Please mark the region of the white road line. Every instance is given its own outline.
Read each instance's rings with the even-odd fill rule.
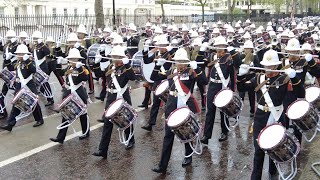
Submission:
[[[58,143],[50,142],[50,143],[43,145],[39,147],[33,149],[29,151],[22,153],[18,155],[5,160],[0,162],[0,168],[10,164],[28,157],[45,150],[55,146],[59,144]],[[65,141],[67,141],[77,137],[83,132],[79,131],[70,135],[66,136]],[[91,132],[92,131],[97,129],[103,126],[103,123],[100,123],[90,127]],[[142,111],[145,109],[135,109],[137,113]]]
[[[43,145],[26,152],[20,154],[5,160],[0,162],[0,168],[10,164],[28,157],[45,150],[55,146],[59,144],[51,141],[50,143]],[[83,132],[79,131],[70,135],[66,136],[65,141],[78,137]],[[97,129],[103,126],[103,123],[100,123],[90,127],[91,132],[92,131]],[[44,119],[60,115],[58,112],[57,114],[53,114],[48,116],[45,116]],[[139,108],[135,109],[137,113],[142,111],[145,109],[143,108]],[[140,87],[133,90],[134,91],[140,89],[144,87]],[[92,103],[102,102],[100,101],[96,101]]]

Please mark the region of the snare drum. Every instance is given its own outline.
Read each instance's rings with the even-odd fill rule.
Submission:
[[[276,162],[278,163],[282,163],[293,160],[294,157],[297,156],[300,150],[300,145],[297,140],[291,133],[287,132],[285,128],[280,124],[274,124],[267,126],[263,129],[261,131],[258,137],[258,143],[261,149],[267,152],[271,159]]]
[[[15,77],[16,77],[15,71],[10,71],[6,68],[5,68],[0,71],[1,77],[5,83],[9,86],[15,81]]]
[[[137,78],[137,80],[142,80],[144,79],[142,73],[142,65],[143,57],[141,52],[138,52],[134,54],[132,59],[131,62],[132,69],[133,69],[135,74]]]
[[[187,143],[192,141],[196,139],[199,135],[201,131],[200,125],[199,124],[196,118],[194,113],[187,107],[182,107],[173,111],[169,116],[166,122],[168,126],[179,139],[182,143]]]
[[[94,44],[92,45],[88,48],[87,55],[88,56],[87,60],[87,64],[90,68],[91,67],[95,65],[95,56],[97,55],[101,45],[99,44]]]
[[[305,91],[306,93],[305,98],[308,102],[313,104],[319,111],[320,109],[320,88],[316,86],[309,86],[307,87],[306,87]]]
[[[140,60],[141,64],[141,69],[142,77],[148,82],[152,83],[155,82],[151,80],[151,75],[155,66],[155,63],[144,64],[143,60],[143,56],[142,51],[138,51],[133,57],[133,59],[137,60],[138,59]]]
[[[111,103],[107,110],[105,112],[105,117],[109,119],[110,119],[111,122],[116,125],[121,129],[125,129],[127,128],[136,120],[137,114],[135,111],[124,99],[120,98]]]
[[[38,96],[36,95],[28,89],[26,88],[21,88],[16,94],[13,99],[12,102],[13,105],[21,111],[25,113],[29,113],[33,111],[34,107],[37,105],[38,101]]]
[[[49,76],[44,72],[40,69],[37,69],[36,74],[35,72],[33,76],[33,80],[38,88],[39,87],[42,85],[44,84],[42,83],[48,82],[49,78]]]
[[[233,92],[232,90],[228,89],[221,89],[216,95],[213,102],[217,108],[224,113],[229,117],[237,117],[241,112],[243,104],[241,99],[239,95]]]
[[[73,122],[83,114],[85,114],[87,110],[87,106],[77,94],[71,93],[71,94],[64,98],[60,104],[59,104],[57,109],[61,114],[63,118],[67,120],[70,124]]]
[[[156,88],[155,91],[155,95],[159,97],[162,101],[166,103],[169,96],[169,81],[167,80],[162,81]]]
[[[295,100],[288,108],[286,114],[298,128],[304,131],[306,131],[315,128],[317,125],[319,120],[317,111],[314,106],[307,101],[305,100]]]

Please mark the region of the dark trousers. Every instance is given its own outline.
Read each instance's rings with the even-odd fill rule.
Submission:
[[[105,98],[106,94],[106,88],[107,90],[106,83],[106,78],[104,75],[102,78],[102,88],[100,94],[100,96],[99,97],[103,99]]]
[[[204,136],[208,137],[210,139],[212,136],[213,126],[215,121],[216,107],[213,103],[215,95],[222,89],[218,87],[214,87],[214,85],[209,85],[207,96],[207,102],[206,100],[207,106],[206,117],[204,131]],[[220,112],[221,122],[221,127],[222,133],[228,133],[228,131],[227,127],[228,125],[229,127],[229,121],[227,117],[225,117],[224,113]],[[226,124],[225,122],[226,119]],[[227,124],[227,126],[225,125]],[[220,86],[221,88],[221,85]]]
[[[162,150],[161,159],[159,163],[159,167],[166,169],[168,165],[168,161],[169,162],[172,150],[172,148],[174,141],[174,137],[175,135],[167,125],[166,123],[165,128],[165,135],[163,141],[163,146]],[[185,154],[186,156],[192,153],[193,152],[189,144],[190,143],[185,143]]]
[[[247,91],[248,93],[250,108],[250,113],[254,113],[255,111],[255,92],[250,90],[251,91]],[[244,101],[245,93],[246,92],[239,92],[239,96],[241,97],[242,101]]]
[[[16,117],[20,114],[20,110],[14,106],[13,106],[9,117],[7,121],[8,125],[13,126],[16,124]],[[43,118],[41,108],[38,103],[37,104],[33,112],[33,114],[35,121],[39,122],[43,122]]]
[[[88,123],[87,114],[87,113],[80,116],[80,121],[83,135],[85,133],[86,133],[88,127]],[[68,130],[68,127],[62,129],[60,129],[58,134],[57,137],[58,140],[64,141]],[[66,121],[66,119],[62,118],[62,123],[65,123]],[[88,132],[89,134],[89,131]]]
[[[61,86],[65,83],[63,82],[65,82],[62,76],[63,74],[61,73],[63,73],[61,69],[57,69],[57,65],[55,61],[52,61],[48,62],[48,73],[49,77],[50,75],[53,71]]]
[[[93,80],[92,73],[93,72],[89,71],[89,80],[88,78],[89,87],[90,91],[94,91],[94,84]]]
[[[253,131],[253,141],[255,150],[254,157],[253,169],[252,171],[251,180],[261,180],[262,176],[263,166],[264,162],[265,152],[259,147],[257,139],[260,132],[266,125],[268,120],[267,116],[264,118],[258,118],[254,120]],[[269,172],[271,175],[275,175],[277,172],[277,170],[275,165],[273,161],[269,158]],[[258,110],[256,111],[261,111],[259,110]]]
[[[2,93],[5,97],[6,96],[9,89],[8,85],[4,83],[2,89]]]
[[[149,122],[150,125],[155,125],[156,123],[157,117],[159,110],[161,102],[160,98],[157,96],[153,95],[153,104],[151,108]]]
[[[110,144],[111,136],[113,128],[113,123],[110,122],[108,118],[107,120],[105,117],[104,121],[104,125],[103,129],[102,136],[99,146],[99,150],[102,151],[103,154],[107,155],[109,144]],[[125,130],[126,139],[127,137],[128,139],[130,132],[130,127]],[[133,142],[134,140],[134,135],[130,140],[130,142]],[[133,130],[133,126],[131,125],[132,126],[132,130]]]
[[[149,103],[149,102],[151,95],[151,90],[147,87],[145,87],[145,94],[144,99],[142,103],[142,105],[143,105],[147,106]]]
[[[113,126],[113,123],[110,122],[108,118],[107,119],[103,113],[102,119],[104,120],[104,124],[103,129],[101,140],[99,146],[99,150],[105,155],[107,155],[108,149],[110,143]],[[112,94],[108,93],[105,108],[105,110],[107,110],[111,103],[115,100],[116,100],[117,94]],[[123,98],[129,105],[133,104],[131,103],[131,99],[128,88],[125,93],[123,94]],[[126,138],[130,137],[129,136],[130,131],[130,127],[128,127],[125,131]],[[130,142],[134,142],[134,135],[130,140]],[[133,129],[133,125],[131,125],[132,131]]]

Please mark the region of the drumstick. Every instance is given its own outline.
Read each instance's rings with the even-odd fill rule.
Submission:
[[[128,46],[124,48],[131,49],[136,49],[140,47],[137,46]]]
[[[255,67],[249,67],[249,69],[261,70],[271,72],[278,72],[285,73],[285,70],[275,70],[263,68]]]

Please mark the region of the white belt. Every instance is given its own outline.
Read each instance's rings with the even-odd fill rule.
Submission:
[[[172,96],[177,97],[178,93],[177,91],[169,91],[169,94]]]
[[[106,91],[112,94],[114,94],[118,93],[117,89],[113,89],[107,88],[107,90]]]
[[[210,77],[210,81],[214,83],[222,83],[222,81],[220,80],[218,80],[211,78]]]
[[[257,107],[259,109],[266,112],[270,112],[270,108],[266,105],[262,105],[258,104]],[[276,108],[274,109],[278,111],[279,110],[284,106],[282,105],[278,106],[273,107]]]

